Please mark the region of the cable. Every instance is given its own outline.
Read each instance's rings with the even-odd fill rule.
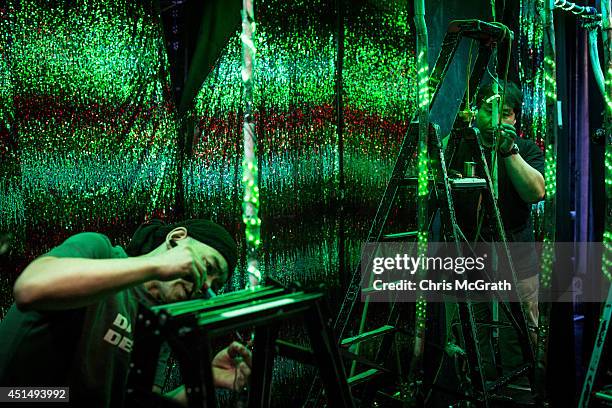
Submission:
[[[497,127],[502,122],[505,103],[506,92],[510,62],[512,50],[512,42],[509,40],[504,73],[504,82],[503,90],[501,95],[500,108],[498,111],[498,118],[496,118]],[[491,169],[496,169],[497,163],[497,144],[498,142],[497,137],[494,137],[493,152],[491,162]],[[511,37],[511,32],[509,28],[503,24],[495,22],[492,22],[492,24],[502,29],[503,35],[499,42],[501,43],[506,36]],[[477,234],[475,238],[476,240],[477,238],[481,227],[482,219],[480,219],[477,228]],[[495,199],[497,199],[498,192],[496,186],[495,189]],[[495,180],[495,187],[497,184],[497,180]],[[499,86],[499,82],[497,79],[496,82]],[[495,130],[497,136],[498,129]]]
[[[468,239],[465,235],[461,228],[460,229],[459,225],[456,225],[455,227],[457,231],[460,235],[463,240],[464,240],[466,245],[467,245],[470,252],[474,253],[474,251]]]
[[[495,75],[492,74],[490,70],[488,66],[487,65],[486,70],[488,74],[494,82],[498,84],[498,86],[502,86],[501,84]]]
[[[463,111],[463,115],[465,116],[465,120],[469,123],[471,123],[473,116],[470,104],[470,82],[472,63],[472,51],[474,43],[473,39],[470,43],[470,48],[469,48],[467,65],[466,74],[466,100],[465,107]]]
[[[576,15],[584,17],[586,16],[593,17],[598,20],[601,20],[602,16],[598,12],[596,8],[589,6],[581,6],[566,0],[555,0],[554,5],[557,8],[561,8],[562,10],[571,12]]]
[[[597,41],[597,33],[598,33],[596,29],[590,29],[588,32],[589,54],[593,73],[595,79],[599,90],[605,100],[606,96],[605,87],[605,81],[600,62]]]
[[[510,40],[508,43],[508,48],[506,57],[506,61],[504,73],[504,85],[501,97],[501,110],[499,114],[500,116],[497,122],[501,122],[501,117],[503,113],[503,109],[505,104],[505,99],[507,83],[510,63],[512,48],[512,43]],[[494,22],[490,23],[502,29],[504,34],[500,40],[500,44],[510,32],[509,28],[501,23]],[[496,153],[494,156],[494,161],[495,159]],[[495,81],[499,84],[497,80]]]

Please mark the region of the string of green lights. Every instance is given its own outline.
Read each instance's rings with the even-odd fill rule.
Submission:
[[[604,97],[605,107],[604,121],[605,141],[605,170],[606,213],[605,228],[603,236],[603,242],[602,271],[607,280],[612,282],[612,135],[612,39],[612,4],[608,1],[601,1],[602,23],[602,32],[604,48],[605,72],[605,93]]]
[[[334,88],[336,47],[333,20],[320,15],[316,21],[289,23],[281,33],[276,15],[299,15],[303,3],[289,5],[271,1],[258,2],[257,51],[257,78],[253,90],[259,166],[261,205],[264,262],[276,278],[289,279],[289,271],[276,263],[279,257],[266,254],[276,251],[294,251],[283,239],[295,239],[295,231],[320,226],[312,241],[323,242],[335,240],[333,229],[320,224],[325,216],[329,221],[337,217],[330,211],[337,206],[338,156],[334,107]],[[392,162],[408,122],[416,107],[416,60],[410,50],[414,47],[406,10],[370,11],[347,16],[343,85],[345,93],[345,121],[344,172],[348,189],[345,201],[348,209],[358,208],[351,220],[347,245],[347,259],[357,260],[374,209],[392,168]],[[195,139],[193,156],[184,170],[188,213],[232,213],[236,198],[234,180],[241,180],[242,174],[235,171],[237,159],[234,152],[240,151],[235,135],[242,127],[236,113],[240,111],[240,40],[238,32],[231,39],[197,96],[194,111],[201,135]],[[311,222],[282,225],[277,219],[288,219],[296,214],[312,215]],[[266,217],[275,218],[275,227],[265,227]],[[314,254],[319,244],[304,242],[305,247],[312,245]],[[382,22],[390,31],[375,29]],[[337,262],[332,256],[329,269]],[[266,231],[276,238],[266,239]],[[210,209],[205,205],[212,202],[216,204]]]
[[[242,14],[242,55],[243,61],[241,75],[243,83],[243,100],[245,105],[244,112],[243,132],[244,154],[242,165],[242,179],[244,191],[243,202],[243,221],[245,228],[247,255],[247,272],[249,279],[249,286],[254,287],[259,285],[262,278],[262,274],[259,267],[258,254],[258,249],[261,244],[259,209],[259,193],[257,147],[257,140],[255,134],[255,124],[253,120],[253,86],[255,70],[256,48],[254,41],[255,26],[253,0],[244,0]]]

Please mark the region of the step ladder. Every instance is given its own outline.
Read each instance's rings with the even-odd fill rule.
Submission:
[[[592,399],[601,401],[612,402],[612,396],[610,393],[598,392],[594,392],[593,389],[596,382],[600,367],[599,367],[602,354],[603,354],[607,339],[609,326],[612,315],[612,284],[609,289],[606,301],[602,308],[597,335],[591,356],[588,369],[586,373],[578,405],[578,408],[587,408],[590,406]]]
[[[445,241],[454,243],[457,251],[461,250],[452,194],[453,189],[474,188],[481,189],[486,197],[484,201],[487,212],[493,216],[497,241],[506,243],[506,239],[497,203],[491,192],[493,188],[484,153],[475,137],[472,145],[477,164],[486,170],[484,177],[471,184],[451,181],[448,176],[441,142],[435,127],[430,124],[426,145],[428,150],[429,168],[427,178],[423,180],[428,184],[429,194],[418,199],[418,227],[415,231],[383,233],[394,203],[401,189],[412,188],[419,185],[419,175],[412,170],[408,175],[410,158],[418,157],[418,138],[419,124],[412,122],[401,144],[395,165],[373,220],[366,242],[371,243],[393,240],[408,241],[426,237],[434,214],[439,208]],[[423,405],[424,400],[421,374],[425,340],[425,301],[420,301],[416,306],[413,354],[407,381],[404,374],[390,369],[382,369],[391,352],[394,339],[399,331],[398,324],[400,318],[409,319],[400,315],[398,304],[392,302],[384,325],[371,330],[364,331],[369,306],[367,290],[362,292],[361,262],[355,269],[334,325],[335,332],[340,338],[339,347],[352,349],[351,355],[359,357],[359,345],[380,338],[380,345],[373,361],[365,364],[365,371],[355,372],[355,362],[362,364],[364,359],[353,360],[348,381],[353,388],[364,387],[359,394],[360,406],[372,406],[373,400],[384,394],[394,400],[388,403]],[[468,38],[479,42],[478,54],[469,82],[469,92],[465,96],[460,110],[465,110],[466,100],[473,100],[495,47],[508,34],[502,27],[477,20],[451,21],[429,83],[432,97],[430,107],[435,102],[449,66],[462,38]],[[457,398],[477,402],[481,406],[488,407],[491,394],[516,376],[516,372],[487,385],[481,374],[481,360],[476,335],[476,327],[470,299],[458,303],[459,314],[463,344],[469,367],[469,382],[471,389],[465,390],[465,396]],[[524,313],[519,303],[509,306],[505,305],[501,307],[518,333],[527,367],[520,370],[529,372],[529,378],[534,389],[533,377],[534,357]],[[469,124],[455,112],[456,118],[448,148],[451,154],[458,145]],[[316,407],[325,405],[320,380],[315,378],[305,406]],[[349,335],[349,325],[353,320],[360,295],[365,297],[358,334]],[[377,390],[383,382],[389,383],[390,375],[399,378],[400,390],[391,396]],[[515,276],[507,246],[504,255]],[[360,261],[368,265],[373,261],[371,256]]]

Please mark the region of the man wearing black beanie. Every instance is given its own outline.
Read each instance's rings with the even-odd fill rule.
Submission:
[[[70,386],[70,406],[119,407],[124,405],[124,395],[133,344],[135,320],[139,303],[153,305],[186,300],[225,283],[237,262],[236,243],[224,228],[208,220],[189,220],[169,225],[156,220],[140,225],[126,249],[112,245],[104,234],[87,232],[74,235],[47,253],[31,262],[17,279],[14,288],[15,302],[0,323],[0,386]],[[218,353],[212,363],[216,386],[241,389],[250,374],[251,355],[247,348],[237,342]],[[180,388],[171,395],[177,401],[187,405],[185,389]],[[235,364],[233,359],[240,355],[243,361]],[[155,384],[162,385],[159,377]]]

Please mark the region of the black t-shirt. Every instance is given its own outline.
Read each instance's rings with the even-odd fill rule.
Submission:
[[[151,301],[141,284],[110,296],[101,301],[83,308],[62,311],[22,312],[13,304],[6,316],[0,323],[0,386],[70,386],[70,405],[77,407],[122,407],[134,335],[134,327],[139,301],[151,305]],[[106,235],[95,233],[81,233],[68,238],[64,243],[48,252],[48,256],[98,259],[127,258],[125,251],[120,246],[112,246]]]
[[[504,225],[505,231],[516,232],[522,231],[530,223],[531,211],[531,204],[523,201],[507,174],[506,167],[503,163],[504,159],[498,156],[498,204]],[[542,153],[535,143],[525,139],[519,138],[515,141],[519,149],[519,154],[529,165],[537,170],[544,176],[544,158]],[[452,169],[464,174],[463,163],[467,161],[474,161],[470,154],[469,147],[464,143],[460,143],[453,158],[447,157]],[[480,169],[477,169],[477,175],[482,176]]]
[[[531,232],[532,230],[530,223],[532,204],[524,202],[515,188],[507,174],[506,166],[500,161],[498,177],[499,206],[505,229],[512,233],[518,233],[528,227]],[[542,152],[538,146],[533,142],[529,140],[518,138],[515,142],[519,149],[519,153],[524,160],[532,167],[538,171],[544,176],[545,164]],[[504,160],[503,158],[499,158],[498,160]]]
[[[534,242],[533,226],[531,218],[531,204],[523,201],[508,175],[502,158],[498,154],[498,205],[506,233],[509,242]],[[480,198],[478,193],[457,191],[454,195],[454,203],[459,223],[465,235],[471,240],[475,239],[475,232],[477,228],[477,220],[476,216]],[[537,271],[537,258],[534,246],[524,246],[519,249],[527,252],[512,255],[519,279],[535,275]],[[544,158],[542,152],[534,142],[518,137],[515,141],[518,147],[520,156],[532,167],[544,175]],[[460,142],[455,153],[454,157],[445,157],[451,168],[463,174],[464,170],[463,165],[465,161],[473,161],[469,147],[466,143]],[[492,225],[492,214],[485,214],[485,220],[480,231],[485,240],[490,238]],[[476,176],[483,177],[482,169],[476,168]],[[485,155],[489,151],[485,150]]]

